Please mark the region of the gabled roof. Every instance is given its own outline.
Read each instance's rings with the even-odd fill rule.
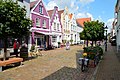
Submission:
[[[48,10],[48,13],[50,17],[51,18],[54,10]]]
[[[72,19],[73,15],[72,13],[70,14],[69,15],[70,21]]]
[[[59,12],[58,10],[59,17],[60,15],[60,21],[61,19],[61,15],[64,11],[65,10],[60,10]]]
[[[38,1],[39,0],[35,0],[37,1],[30,2],[30,9],[33,8]]]
[[[91,18],[78,18],[77,20],[76,18],[76,22],[79,26],[84,27],[84,22],[88,22],[91,21]]]

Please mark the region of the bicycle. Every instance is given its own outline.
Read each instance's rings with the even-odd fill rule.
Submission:
[[[79,58],[79,63],[81,66],[81,71],[83,72],[88,70],[89,60],[90,59],[84,58]]]

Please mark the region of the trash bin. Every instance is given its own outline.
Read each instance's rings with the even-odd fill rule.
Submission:
[[[22,47],[20,50],[20,58],[23,58],[23,61],[28,59],[28,48],[26,47]]]

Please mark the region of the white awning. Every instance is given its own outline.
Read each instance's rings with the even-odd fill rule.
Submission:
[[[34,27],[29,30],[32,32],[34,32],[42,34],[47,35],[55,36],[62,35],[62,33],[51,32],[50,34],[49,29],[45,29],[47,30],[39,28],[34,28]],[[44,30],[48,32],[41,32]],[[40,31],[41,29],[42,31]]]
[[[35,32],[40,30],[44,31],[43,30],[47,31],[51,31],[48,29],[38,28],[33,27],[29,30],[32,32]]]
[[[36,31],[34,32],[46,35],[53,35],[50,33],[44,32]]]

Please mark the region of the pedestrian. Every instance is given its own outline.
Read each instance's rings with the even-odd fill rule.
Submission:
[[[70,45],[68,41],[66,44],[66,50],[69,50],[70,49]]]
[[[13,45],[14,50],[14,54],[15,54],[17,58],[18,56],[19,43],[16,38]]]

